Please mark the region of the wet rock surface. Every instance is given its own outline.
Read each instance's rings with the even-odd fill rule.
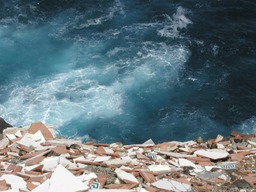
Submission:
[[[142,144],[124,145],[120,142],[109,144],[100,144],[92,142],[82,143],[79,141],[62,138],[55,138],[53,132],[53,128],[38,122],[22,128],[10,128],[3,130],[3,138],[0,142],[0,191],[24,191],[41,192],[52,191],[56,192],[65,190],[70,191],[117,191],[138,192],[181,191],[256,191],[256,138],[254,134],[246,135],[233,131],[229,137],[224,137],[220,135],[213,139],[205,140],[199,138],[194,141],[180,142],[173,141],[157,144],[155,144],[151,139]]]

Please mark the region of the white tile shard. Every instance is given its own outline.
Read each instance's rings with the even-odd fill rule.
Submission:
[[[94,161],[95,162],[103,162],[108,160],[112,157],[110,156],[99,156],[95,158]]]
[[[134,183],[139,184],[139,182],[136,178],[136,177],[131,174],[124,171],[118,168],[115,170],[116,175],[117,173],[118,178],[124,181],[126,181],[130,183]]]
[[[26,190],[27,188],[26,183],[23,179],[23,178],[20,177],[15,175],[7,174],[3,174],[0,178],[0,180],[5,180],[7,184],[8,183],[10,186],[11,184],[11,189],[16,189],[20,190],[18,189]]]
[[[150,171],[158,173],[167,173],[171,171],[171,167],[168,165],[149,165],[148,168]]]
[[[6,138],[3,138],[0,142],[0,149],[3,149],[8,146],[9,142],[10,141]]]
[[[58,165],[54,172],[53,173],[50,179],[50,185],[49,192],[73,192],[87,190],[90,188],[86,185],[76,177],[69,171],[64,167],[62,165]]]
[[[164,179],[162,179],[157,181],[153,183],[152,184],[152,185],[160,189],[171,191],[180,192],[184,192],[191,191],[192,189],[190,185],[178,182],[174,180]]]
[[[195,164],[189,160],[183,158],[179,158],[178,160],[179,166],[184,167],[190,167],[197,168],[196,164]]]
[[[194,153],[194,154],[205,157],[209,158],[214,160],[221,159],[228,157],[229,153],[223,150],[199,150],[195,152]]]

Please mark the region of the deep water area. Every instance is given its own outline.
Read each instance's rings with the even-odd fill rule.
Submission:
[[[228,135],[232,129],[247,133],[256,133],[256,0],[160,0],[16,0],[0,0],[0,116],[14,126],[24,126],[36,121],[54,125],[57,133],[66,136],[107,143],[118,141],[126,143],[141,143],[150,138],[157,142],[176,140],[186,141],[201,136],[205,138],[214,137],[218,134]]]

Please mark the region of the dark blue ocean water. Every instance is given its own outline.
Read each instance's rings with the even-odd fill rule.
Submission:
[[[55,125],[57,132],[62,135],[107,143],[118,141],[129,143],[140,143],[150,138],[157,142],[194,139],[199,136],[214,137],[218,134],[228,135],[234,129],[244,132],[256,132],[256,0],[250,0],[134,0],[0,0],[0,116],[15,126],[28,125],[36,120]]]

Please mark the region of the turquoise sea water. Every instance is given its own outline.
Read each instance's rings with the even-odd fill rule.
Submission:
[[[99,142],[108,142],[121,141],[127,143],[140,143],[150,138],[157,142],[172,140],[184,140],[193,139],[199,136],[214,137],[218,134],[228,135],[234,129],[244,132],[256,132],[256,55],[256,3],[252,0],[219,0],[207,1],[199,0],[191,1],[187,0],[177,1],[164,0],[160,1],[152,0],[89,0],[85,1],[79,0],[54,1],[46,0],[10,0],[0,2],[0,116],[15,126],[25,125],[38,121],[55,125],[57,133],[70,137],[77,137],[87,140],[95,140]]]

